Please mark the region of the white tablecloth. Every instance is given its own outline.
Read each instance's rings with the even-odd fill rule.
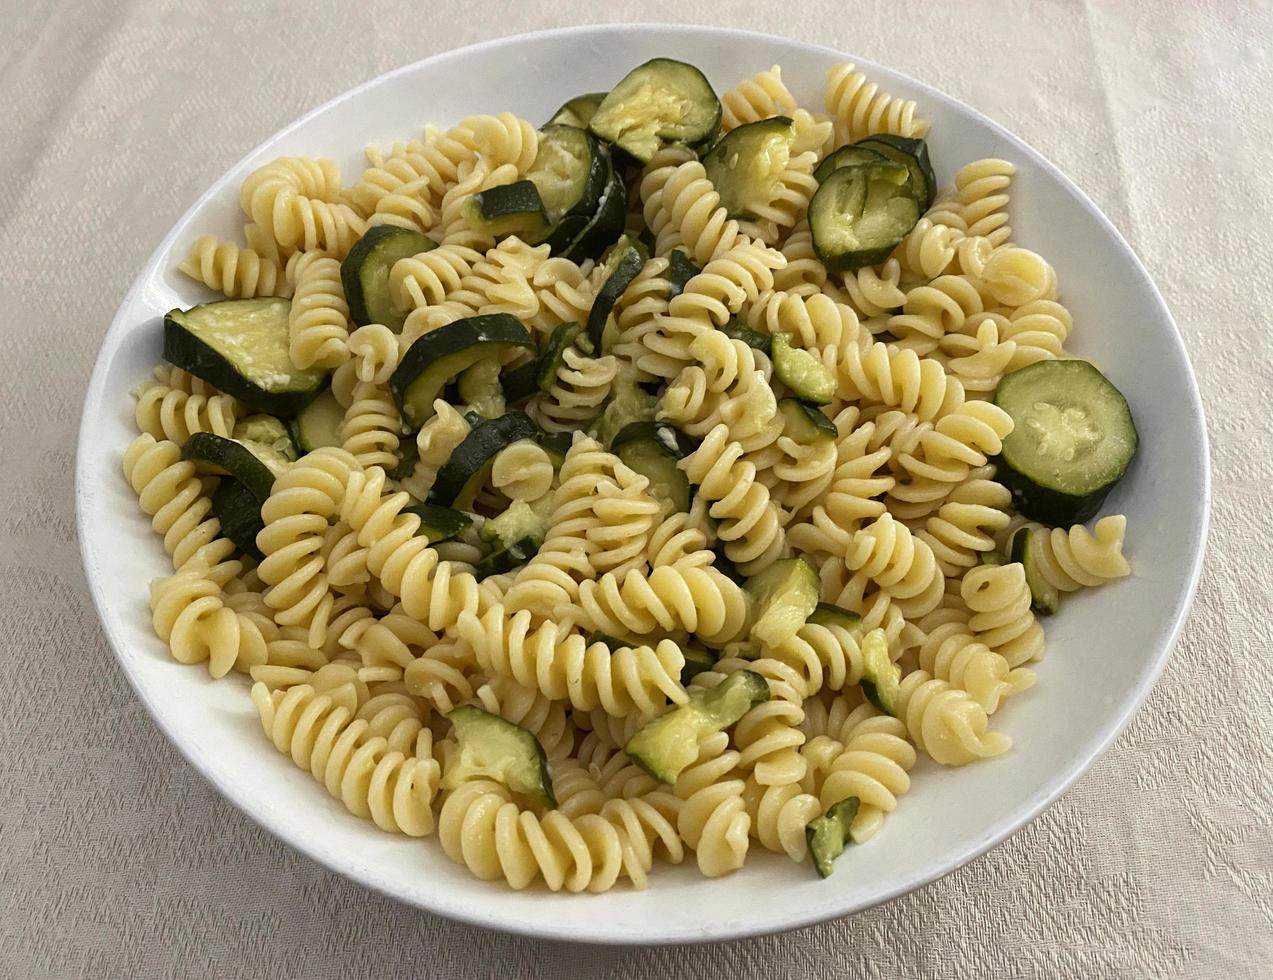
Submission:
[[[1270,661],[1273,388],[1270,201],[1273,197],[1273,11],[1237,0],[931,4],[918,1],[743,4],[703,0],[519,4],[313,0],[308,3],[3,0],[0,4],[0,327],[6,340],[0,421],[0,977],[708,977],[1267,977],[1273,974],[1273,790]],[[224,802],[171,748],[134,699],[99,630],[80,569],[73,524],[72,473],[80,399],[101,337],[130,280],[171,223],[230,162],[298,114],[374,74],[454,46],[520,31],[606,19],[727,23],[819,42],[893,65],[979,107],[1039,148],[1089,192],[1138,249],[1175,312],[1201,383],[1212,441],[1215,497],[1209,557],[1189,627],[1149,702],[1111,752],[1057,805],[1003,846],[923,891],[853,918],[765,939],[694,949],[606,949],[529,941],[458,925],[396,904],[336,876],[280,844]]]

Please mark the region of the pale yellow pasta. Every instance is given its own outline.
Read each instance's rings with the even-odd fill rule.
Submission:
[[[184,274],[230,298],[247,298],[259,296],[290,296],[292,288],[283,273],[283,269],[273,258],[232,242],[219,240],[215,236],[204,235],[195,240],[188,256],[178,267]]]
[[[548,493],[552,485],[555,473],[551,459],[542,447],[530,440],[520,440],[499,451],[492,465],[491,478],[492,486],[511,500],[536,501]]]

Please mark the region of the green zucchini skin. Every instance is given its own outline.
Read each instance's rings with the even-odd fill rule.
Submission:
[[[820,184],[833,172],[843,166],[855,166],[863,163],[884,161],[888,159],[879,152],[866,146],[851,144],[839,148],[827,156],[819,165],[814,172],[814,178]]]
[[[935,198],[937,184],[926,141],[921,138],[917,139],[887,134],[877,134],[858,142],[855,146],[869,149],[895,162],[907,166],[912,178],[912,187],[917,204],[921,213],[928,210]]]
[[[474,194],[463,205],[464,216],[472,228],[497,238],[515,234],[527,242],[540,241],[549,231],[549,222],[537,185],[528,179],[505,185],[500,185]]]
[[[240,399],[256,410],[283,418],[292,418],[319,392],[327,377],[326,372],[315,370],[295,370],[285,356],[288,345],[288,319],[291,305],[289,300],[275,297],[242,300],[224,300],[197,306],[187,310],[173,309],[165,315],[163,327],[163,356],[165,360],[226,393]],[[270,345],[283,353],[288,367],[277,374],[280,383],[270,388],[262,387],[243,374],[238,366],[196,333],[199,322],[214,317],[231,321],[240,316],[253,322],[251,329],[270,334]]]
[[[815,252],[829,271],[836,272],[856,269],[884,261],[918,221],[920,212],[912,187],[910,173],[904,165],[889,161],[840,167],[828,175],[810,200],[808,218]]]
[[[1004,440],[1000,455],[995,458],[998,480],[1012,492],[1014,505],[1023,516],[1052,527],[1085,522],[1097,514],[1111,490],[1123,478],[1139,450],[1139,435],[1129,406],[1123,394],[1090,363],[1079,360],[1051,360],[1034,363],[1002,377],[993,401],[1013,418],[1014,429]],[[1044,452],[1039,445],[1037,432],[1051,431],[1058,440],[1065,434],[1059,420],[1076,411],[1087,430],[1085,444],[1067,458]],[[1046,418],[1038,415],[1043,405],[1050,409]]]
[[[806,841],[811,860],[819,876],[824,879],[833,873],[835,859],[839,857],[851,841],[851,825],[857,815],[860,805],[859,797],[850,797],[832,805],[824,815],[809,822],[806,827]]]
[[[514,792],[530,795],[549,810],[556,807],[546,753],[535,735],[526,729],[474,705],[462,705],[451,710],[448,714],[458,746],[454,763],[449,769],[444,782],[446,788],[453,789],[467,779],[477,777],[494,778]]]
[[[620,173],[612,167],[607,182],[594,214],[583,222],[574,238],[559,253],[579,264],[587,259],[597,259],[612,242],[622,233],[626,218],[627,202],[626,186]],[[561,224],[565,225],[567,219],[563,218]],[[552,254],[557,254],[555,247]]]
[[[219,521],[221,533],[246,554],[259,560],[264,557],[256,543],[256,538],[264,526],[261,516],[261,502],[248,486],[236,480],[223,480],[211,497],[212,515]]]
[[[767,355],[772,355],[773,336],[753,330],[737,317],[732,317],[719,329],[731,338],[743,341],[747,346],[763,352]]]
[[[454,539],[473,524],[473,518],[464,512],[448,507],[427,503],[405,507],[402,513],[413,514],[421,519],[417,534],[423,534],[431,544],[438,543]]]
[[[628,235],[623,235],[610,250],[603,267],[606,271],[606,276],[593,302],[586,324],[586,332],[594,351],[600,352],[602,348],[602,339],[607,319],[619,298],[641,271],[648,257],[648,253],[636,239]]]
[[[1018,562],[1023,566],[1027,585],[1031,594],[1032,606],[1040,615],[1050,615],[1056,612],[1060,603],[1060,591],[1043,576],[1038,561],[1039,535],[1047,533],[1044,529],[1027,526],[1023,526],[1014,532],[1008,546],[1008,559],[1012,562]]]
[[[191,435],[183,446],[182,458],[212,467],[214,471],[227,473],[232,479],[246,486],[260,504],[269,498],[276,476],[247,444],[208,432],[198,432]]]
[[[702,271],[691,259],[683,249],[677,248],[668,253],[668,266],[665,276],[671,288],[669,299],[681,294],[690,280]]]
[[[551,334],[535,367],[535,383],[539,391],[546,393],[550,391],[555,382],[567,349],[574,345],[581,331],[580,324],[573,322],[567,322],[558,325]]]
[[[358,325],[378,323],[400,333],[407,311],[399,310],[392,301],[389,283],[390,272],[395,261],[437,248],[437,242],[422,233],[390,225],[370,227],[355,243],[341,265],[341,279],[351,318]]]
[[[784,398],[779,401],[778,406],[784,417],[784,425],[783,434],[791,438],[799,444],[806,446],[837,440],[838,432],[833,422],[815,405],[807,403],[795,398]]]
[[[551,226],[543,236],[540,244],[548,244],[552,255],[563,254],[594,218],[615,173],[609,148],[585,129],[564,125],[548,125],[541,130],[539,154],[526,177],[538,188]],[[573,198],[559,200],[554,192],[561,184],[553,166],[559,166],[563,157],[575,161],[581,172],[575,176],[576,193]]]
[[[495,419],[483,420],[475,424],[439,472],[430,496],[430,502],[463,509],[471,505],[474,497],[499,451],[512,443],[522,439],[536,440],[542,430],[523,412],[511,412]]]
[[[719,100],[707,79],[698,68],[683,62],[665,58],[655,58],[633,69],[607,94],[590,120],[589,127],[594,135],[614,145],[641,164],[647,163],[661,145],[678,142],[694,147],[711,143],[719,130],[722,111]],[[641,100],[653,90],[668,94],[667,102],[682,111],[678,118],[647,112],[645,120],[640,126],[635,120],[642,114]]]
[[[525,564],[537,554],[541,543],[530,537],[526,537],[508,546],[498,548],[483,557],[474,567],[476,576],[481,579],[491,575],[504,573]]]

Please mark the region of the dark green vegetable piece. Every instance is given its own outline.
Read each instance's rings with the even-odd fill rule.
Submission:
[[[636,239],[628,235],[623,235],[610,250],[602,265],[602,284],[593,301],[586,324],[587,336],[594,352],[602,352],[602,339],[607,319],[617,301],[640,272],[648,258],[648,253]]]
[[[627,208],[627,191],[622,175],[611,165],[605,186],[595,210],[590,217],[580,219],[579,230],[559,251],[556,245],[552,245],[552,252],[580,263],[587,259],[596,259],[623,232]],[[565,217],[558,228],[564,233],[573,231],[576,223]]]
[[[713,689],[691,691],[688,702],[644,724],[624,747],[628,756],[655,778],[666,783],[674,783],[681,772],[696,760],[700,740],[705,736],[719,732],[734,724],[751,708],[770,699],[768,683],[760,674],[742,669],[732,673]]]
[[[778,407],[784,418],[783,434],[804,447],[836,440],[838,433],[834,423],[816,406],[795,398],[784,398],[779,401]]]
[[[541,130],[536,158],[526,177],[537,187],[550,227],[541,240],[549,246],[553,255],[562,254],[596,216],[603,195],[610,183],[614,170],[608,148],[584,129],[566,125],[548,125]]]
[[[590,430],[595,437],[605,445],[614,447],[614,440],[620,432],[632,423],[653,421],[659,400],[634,382],[630,375],[621,372],[615,379],[610,397],[606,403],[602,413]]]
[[[452,723],[457,746],[455,759],[448,767],[444,782],[445,789],[454,789],[465,782],[475,779],[491,779],[507,787],[510,791],[530,797],[548,809],[556,807],[548,761],[542,746],[533,733],[498,716],[472,705],[464,705],[451,710],[447,716]]]
[[[536,382],[539,390],[548,393],[556,382],[558,373],[562,366],[566,350],[573,346],[581,331],[580,324],[573,322],[567,322],[558,325],[553,331],[537,363],[536,372]]]
[[[541,432],[533,421],[522,412],[511,412],[498,418],[478,421],[439,471],[431,493],[431,502],[463,509],[470,509],[478,491],[487,479],[495,457],[506,446],[523,439],[535,439]]]
[[[256,536],[263,528],[261,513],[261,502],[247,486],[235,480],[225,480],[215,491],[211,500],[211,513],[219,521],[221,533],[238,547],[242,552],[260,560],[263,556],[256,543]]]
[[[506,403],[511,405],[523,401],[539,390],[539,358],[535,358],[514,368],[501,376],[501,383],[504,393]]]
[[[168,362],[247,403],[256,410],[286,418],[293,416],[313,398],[327,379],[326,371],[295,369],[290,356],[288,323],[290,300],[274,297],[209,302],[187,310],[173,309],[165,316],[163,357]]]
[[[260,504],[269,497],[275,478],[275,470],[281,471],[290,462],[278,452],[262,445],[239,441],[206,432],[199,432],[191,435],[183,446],[182,457],[195,462],[201,472],[228,476],[247,487]]]
[[[669,299],[680,294],[691,279],[702,271],[691,259],[687,253],[681,248],[677,248],[668,253],[668,268],[664,274],[671,287]]]
[[[877,134],[858,142],[855,146],[877,152],[893,162],[905,165],[910,173],[912,192],[921,213],[928,210],[934,200],[936,192],[936,180],[925,140],[885,134]]]
[[[862,639],[860,646],[863,659],[863,672],[860,685],[866,698],[880,710],[891,715],[896,715],[898,694],[900,687],[900,670],[889,657],[886,637],[883,630],[877,628],[867,633]]]
[[[850,797],[831,806],[823,816],[813,819],[806,827],[806,839],[810,856],[819,876],[825,879],[832,874],[834,861],[851,841],[851,826],[859,810],[859,797]]]
[[[406,314],[393,303],[389,283],[390,270],[397,261],[437,248],[437,242],[420,232],[389,225],[380,225],[369,228],[354,245],[341,265],[341,278],[351,317],[355,324],[381,323],[396,332],[401,330]]]
[[[425,334],[416,340],[406,352],[390,379],[390,386],[408,424],[416,429],[434,415],[433,404],[448,383],[482,359],[495,358],[513,349],[520,348],[534,350],[535,345],[525,327],[512,315],[502,313],[476,316],[458,320]]]
[[[821,584],[817,569],[804,559],[795,558],[776,561],[762,572],[749,579],[743,589],[752,598],[755,617],[750,634],[768,649],[774,649],[795,635],[815,609],[819,599]]]
[[[638,420],[625,426],[611,442],[611,449],[630,469],[650,480],[647,492],[657,499],[668,499],[676,511],[688,512],[691,494],[689,480],[676,463],[686,454],[684,450],[689,441],[672,427]]]
[[[829,271],[843,271],[883,262],[916,223],[921,214],[912,189],[908,168],[892,161],[841,167],[828,175],[810,201],[808,218],[815,251]]]
[[[420,524],[416,533],[425,536],[430,545],[454,539],[473,524],[473,518],[469,515],[453,508],[433,504],[423,503],[404,508],[403,513],[413,514],[420,518]]]
[[[1040,361],[1002,377],[993,401],[1013,419],[1014,429],[1003,441],[997,478],[1012,491],[1016,508],[1026,516],[1052,527],[1084,522],[1096,514],[1107,495],[1125,473],[1138,449],[1138,434],[1125,396],[1090,363],[1079,360]]]
[[[1022,563],[1025,574],[1026,582],[1031,594],[1033,608],[1042,615],[1051,615],[1057,611],[1060,601],[1060,591],[1045,578],[1039,565],[1039,551],[1042,546],[1038,536],[1048,532],[1044,529],[1025,526],[1018,529],[1014,532],[1009,543],[1009,561]]]
[[[817,356],[792,344],[788,334],[780,333],[773,336],[771,349],[773,362],[774,376],[801,400],[825,405],[834,398],[837,386],[836,378]]]
[[[236,440],[265,447],[288,461],[295,461],[298,457],[297,447],[287,426],[282,420],[268,414],[255,414],[241,419],[235,424],[230,437]]]
[[[741,320],[732,316],[720,329],[724,333],[731,338],[741,340],[750,347],[768,354],[772,352],[773,337],[768,334],[761,333],[750,328]]]
[[[549,219],[536,184],[527,179],[486,189],[472,195],[462,206],[462,214],[471,228],[497,238],[513,234],[528,242],[539,241],[549,230]]]
[[[685,660],[680,676],[682,685],[687,685],[699,674],[712,669],[716,665],[717,655],[709,649],[692,644],[688,644],[683,647],[683,652]]]
[[[772,199],[775,185],[787,167],[794,135],[793,123],[789,117],[777,116],[737,127],[721,138],[703,158],[703,164],[708,176],[731,217],[756,217],[751,206],[756,202],[767,203]]]
[[[558,124],[587,129],[597,109],[604,100],[607,93],[597,92],[576,96],[565,103],[549,118],[549,125]]]
[[[835,150],[822,161],[814,172],[815,178],[820,185],[833,171],[845,166],[855,166],[860,164],[884,161],[888,159],[878,152],[866,146],[854,145],[848,145]]]
[[[307,452],[326,447],[338,447],[342,445],[341,432],[345,411],[329,388],[320,394],[301,410],[291,424],[293,437],[301,451]],[[406,440],[413,445],[415,440]]]
[[[823,602],[819,602],[808,618],[809,623],[825,626],[837,626],[849,630],[855,630],[860,626],[861,620],[860,615],[834,604]]]
[[[387,472],[387,476],[395,480],[405,480],[411,477],[419,461],[419,451],[418,444],[415,438],[408,437],[401,440],[395,452],[397,462],[393,469]]]
[[[527,563],[537,553],[542,541],[528,537],[505,547],[500,547],[483,557],[474,567],[475,575],[481,579],[494,574],[501,574]]]
[[[607,94],[590,121],[590,129],[596,136],[619,147],[640,163],[646,163],[663,144],[678,143],[695,146],[711,141],[719,129],[721,105],[705,76],[692,65],[666,58],[656,58],[633,69]]]

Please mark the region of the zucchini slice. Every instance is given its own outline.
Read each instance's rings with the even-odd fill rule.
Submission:
[[[607,147],[585,130],[568,125],[548,125],[541,130],[536,158],[526,176],[537,187],[550,227],[541,238],[554,255],[562,253],[588,224],[596,213],[613,174],[610,154]]]
[[[536,555],[542,542],[528,536],[505,547],[501,547],[484,556],[473,568],[477,578],[484,578],[491,575],[504,573],[525,564]]]
[[[560,468],[573,442],[573,433],[569,431],[554,433],[540,432],[538,436],[538,444],[548,453],[556,468]]]
[[[685,662],[680,675],[681,685],[687,685],[699,674],[712,669],[716,665],[717,657],[716,652],[694,644],[687,644],[682,647]]]
[[[1110,490],[1123,477],[1138,449],[1138,435],[1128,403],[1120,391],[1091,364],[1081,360],[1041,361],[1004,376],[996,390],[993,402],[1013,417],[1014,429],[1003,441],[998,479],[1012,491],[1016,507],[1023,515],[1050,526],[1061,526],[1086,521],[1096,514]]]
[[[500,381],[504,394],[506,404],[515,404],[523,401],[539,390],[539,358],[533,358],[507,372],[501,376]]]
[[[788,117],[776,116],[737,127],[721,138],[703,158],[703,164],[708,176],[731,217],[752,217],[757,203],[766,204],[773,198],[775,186],[787,166],[794,137],[793,121]]]
[[[750,634],[765,647],[773,650],[794,636],[815,610],[819,600],[821,583],[817,569],[803,558],[777,560],[764,571],[746,581],[744,591],[753,599],[755,618]]]
[[[690,280],[702,271],[691,259],[685,249],[677,248],[668,253],[668,267],[664,274],[671,288],[669,299],[681,294]]]
[[[695,146],[709,142],[718,131],[721,117],[721,104],[710,84],[700,70],[686,63],[666,58],[656,58],[633,69],[607,94],[590,121],[589,129],[598,137],[619,147],[638,162],[645,164],[663,144],[678,143]]]
[[[783,398],[777,404],[784,417],[783,434],[803,446],[809,446],[837,440],[838,432],[833,422],[816,406],[795,398]]]
[[[624,234],[611,248],[602,265],[602,284],[592,303],[586,325],[586,336],[594,352],[601,352],[603,334],[607,320],[616,302],[640,272],[648,258],[648,252],[634,237]]]
[[[817,404],[827,404],[834,398],[837,388],[836,378],[826,366],[812,353],[792,345],[788,334],[780,333],[773,336],[771,349],[775,377],[800,399]]]
[[[557,375],[562,365],[566,350],[574,345],[581,329],[578,323],[567,322],[558,325],[551,334],[535,367],[535,379],[538,390],[548,393],[556,382]]]
[[[341,264],[341,279],[351,318],[358,326],[377,322],[396,332],[401,331],[407,311],[398,309],[392,301],[389,283],[390,270],[398,260],[437,248],[437,242],[420,232],[388,225],[370,227],[355,243]]]
[[[548,119],[548,125],[554,125],[559,124],[586,130],[595,114],[597,109],[605,99],[607,92],[595,92],[576,96],[568,100]]]
[[[808,618],[809,623],[824,626],[836,626],[849,630],[856,630],[861,624],[860,615],[834,604],[823,602],[819,602]]]
[[[539,241],[548,231],[549,219],[536,184],[528,179],[493,187],[474,194],[467,199],[462,207],[462,214],[471,228],[495,238],[515,235],[527,242]]]
[[[326,447],[338,447],[342,446],[341,431],[345,411],[331,390],[327,389],[301,410],[291,424],[293,437],[301,451],[307,452]]]
[[[860,685],[864,695],[878,709],[895,716],[897,708],[897,698],[900,687],[900,669],[890,659],[885,632],[878,628],[866,633],[860,644],[863,661],[863,672]]]
[[[859,797],[850,797],[831,806],[824,815],[809,822],[806,827],[806,840],[810,857],[819,876],[825,879],[832,874],[834,860],[840,856],[851,841],[851,827],[860,807]]]
[[[291,301],[276,296],[206,303],[187,310],[173,309],[164,318],[163,358],[170,363],[263,412],[291,418],[313,398],[328,376],[323,370],[297,370],[290,359],[288,319]]]
[[[753,349],[760,350],[768,355],[772,353],[773,336],[756,331],[747,326],[744,322],[736,317],[732,317],[719,329],[731,338],[740,340]]]
[[[681,772],[697,759],[700,739],[721,731],[735,723],[754,706],[768,701],[770,692],[767,681],[754,671],[740,670],[730,674],[713,689],[692,691],[687,702],[643,725],[626,744],[625,750],[629,757],[656,779],[666,783],[674,783]]]
[[[499,362],[493,358],[486,358],[478,361],[460,374],[456,383],[456,389],[461,402],[467,405],[480,416],[486,418],[494,418],[503,415],[506,409],[506,401],[501,382]]]
[[[1047,532],[1043,529],[1026,526],[1015,530],[1009,543],[1009,561],[1022,563],[1025,574],[1026,582],[1031,594],[1032,606],[1036,611],[1044,615],[1050,615],[1056,612],[1060,602],[1060,591],[1046,579],[1039,566],[1039,535]]]
[[[452,453],[449,460],[439,471],[431,493],[431,502],[466,510],[471,508],[476,495],[488,478],[495,457],[501,449],[521,439],[534,439],[541,433],[537,425],[523,412],[512,412],[495,419],[479,420]]]
[[[479,532],[481,539],[497,544],[501,548],[507,549],[518,543],[529,540],[534,544],[532,555],[536,551],[544,539],[546,532],[545,521],[530,506],[526,501],[516,500],[500,515],[484,522]]]
[[[563,235],[577,227],[579,232],[560,249],[561,255],[577,263],[598,258],[604,251],[624,230],[627,206],[627,191],[622,175],[607,161],[610,166],[605,186],[594,213],[577,224],[568,217],[562,219],[559,228]],[[557,249],[554,245],[552,252],[557,255]],[[555,234],[551,240],[557,240]]]
[[[288,461],[295,461],[298,457],[297,447],[285,423],[273,416],[264,414],[257,414],[238,420],[232,431],[232,438],[239,441],[261,445],[277,453]]]
[[[448,507],[425,503],[404,508],[403,513],[413,514],[420,518],[420,524],[416,535],[423,535],[430,544],[434,544],[453,539],[473,525],[473,518],[464,512]]]
[[[218,475],[227,475],[249,489],[260,505],[269,497],[277,474],[289,465],[289,461],[280,453],[263,445],[240,441],[205,432],[191,434],[183,446],[182,457],[196,463],[200,472]]]
[[[810,201],[808,218],[815,251],[829,271],[845,271],[884,261],[916,223],[920,215],[907,166],[890,162],[878,162],[841,167],[828,175]]]
[[[686,447],[684,439],[674,428],[647,421],[638,421],[627,424],[611,441],[611,449],[628,467],[649,479],[648,492],[657,499],[668,499],[676,511],[689,512],[691,492],[687,476],[677,465],[678,460],[694,450]]]
[[[242,552],[260,560],[263,556],[256,543],[257,534],[262,530],[264,525],[261,516],[261,502],[250,488],[236,480],[226,480],[215,491],[211,500],[211,513],[219,521],[221,533],[238,547]]]
[[[516,348],[535,350],[535,345],[525,327],[512,315],[502,313],[475,316],[455,321],[423,335],[413,343],[390,378],[390,385],[406,420],[415,429],[434,415],[433,403],[447,384],[472,365],[485,358],[496,358]]]
[[[912,192],[922,214],[932,205],[936,193],[936,180],[925,140],[881,133],[861,140],[855,146],[873,151],[896,163],[906,166],[911,174]]]
[[[857,144],[850,144],[842,147],[829,154],[819,165],[814,172],[815,179],[820,185],[832,172],[843,167],[883,161],[889,159],[870,147]]]
[[[455,758],[448,767],[444,783],[446,789],[454,789],[464,782],[478,778],[492,779],[506,786],[510,791],[528,796],[550,809],[556,807],[547,757],[536,736],[526,729],[473,705],[462,705],[451,710],[447,715],[452,724],[457,746]]]
[[[614,441],[618,434],[633,423],[654,421],[658,406],[658,399],[621,373],[618,377],[601,415],[589,430],[602,444],[614,447]]]

